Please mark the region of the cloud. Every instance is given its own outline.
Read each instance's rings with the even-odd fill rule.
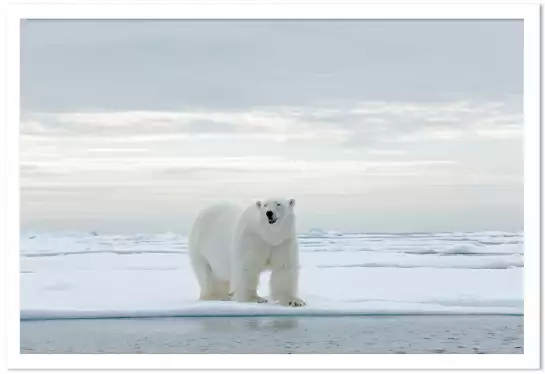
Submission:
[[[146,153],[151,151],[147,148],[88,148],[90,149],[85,149],[85,152],[98,153],[141,153],[143,152]]]
[[[418,102],[468,99],[477,100],[507,100],[509,95],[521,95],[523,91],[523,21],[517,20],[187,20],[25,20],[21,27],[21,101],[24,112],[37,111],[74,112],[114,109],[122,111],[145,110],[151,111],[220,110],[245,110],[268,106],[319,106],[328,102],[340,103],[357,100],[374,101],[407,101]]]
[[[170,137],[232,140],[249,139],[268,139],[281,142],[287,141],[324,139],[350,146],[375,142],[417,141],[428,139],[452,139],[474,137],[494,138],[517,137],[522,136],[522,114],[502,102],[407,103],[403,102],[365,102],[343,107],[283,107],[258,110],[222,112],[213,111],[155,112],[134,111],[128,112],[35,113],[24,115],[21,125],[21,135],[48,137],[93,137],[124,138],[165,139]]]
[[[21,26],[21,121],[20,126],[21,202],[23,222],[40,221],[46,224],[57,217],[58,228],[70,225],[88,211],[90,219],[73,225],[103,225],[114,230],[124,225],[132,231],[136,216],[145,227],[171,225],[188,227],[198,209],[219,197],[242,203],[268,195],[296,195],[307,224],[321,225],[324,210],[332,213],[339,230],[351,226],[366,230],[374,225],[392,232],[410,222],[422,227],[487,227],[502,210],[512,212],[505,220],[520,227],[523,195],[523,22],[519,20],[307,20],[205,20],[25,20]],[[453,212],[469,211],[458,216],[458,226],[452,222]]]
[[[262,158],[258,157],[235,158],[187,158],[177,157],[175,158],[119,158],[115,159],[107,158],[73,158],[69,160],[22,162],[20,168],[23,175],[32,174],[38,171],[44,172],[67,173],[95,171],[136,171],[144,173],[151,171],[162,171],[166,173],[197,171],[224,172],[250,172],[254,173],[315,171],[321,174],[326,171],[331,174],[342,173],[363,172],[377,170],[388,171],[435,167],[446,167],[455,166],[457,162],[444,160],[375,161],[361,161],[349,160],[327,161],[316,161],[285,159],[269,157]]]

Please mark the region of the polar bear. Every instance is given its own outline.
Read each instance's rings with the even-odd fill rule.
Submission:
[[[270,270],[270,298],[285,306],[304,306],[305,302],[298,297],[299,255],[295,226],[294,199],[271,198],[262,202],[258,201],[244,210],[235,205],[225,204],[214,205],[203,210],[198,216],[191,231],[189,241],[189,257],[201,291],[200,300],[226,300],[231,299],[242,302],[268,302],[257,294],[258,282],[262,272]]]

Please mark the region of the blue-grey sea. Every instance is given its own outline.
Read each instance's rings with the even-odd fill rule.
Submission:
[[[315,353],[397,354],[428,353],[520,354],[524,352],[523,316],[479,316],[461,315],[423,316],[361,316],[339,317],[237,317],[92,319],[21,321],[21,353],[48,353],[55,354],[78,353],[142,353],[146,354],[221,353],[261,353],[280,354]]]

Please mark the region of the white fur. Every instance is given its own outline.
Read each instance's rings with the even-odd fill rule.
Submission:
[[[283,305],[300,306],[306,305],[298,296],[299,256],[295,228],[294,200],[278,199],[270,199],[263,202],[256,202],[243,211],[232,205],[216,205],[203,210],[196,220],[192,230],[189,242],[189,253],[192,265],[201,289],[201,300],[222,300],[229,299],[229,290],[234,300],[244,302],[266,302],[267,300],[256,294],[260,275],[263,271],[270,270],[270,298]],[[266,216],[268,211],[272,212],[272,219]]]
[[[189,239],[189,255],[192,266],[201,290],[200,295],[200,300],[228,300],[230,288],[230,246],[236,223],[236,217],[240,215],[241,211],[237,206],[224,205],[215,205],[203,210],[198,216],[193,226]]]

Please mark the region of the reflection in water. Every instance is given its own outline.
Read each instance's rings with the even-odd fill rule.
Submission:
[[[277,318],[256,318],[248,319],[246,324],[249,330],[259,330],[263,329],[278,330],[290,330],[299,327],[299,317],[279,317]]]
[[[283,317],[262,317],[248,318],[232,317],[210,318],[203,318],[195,319],[202,327],[205,332],[241,332],[260,331],[264,330],[269,331],[282,331],[294,329],[299,326],[299,317],[281,316]]]

